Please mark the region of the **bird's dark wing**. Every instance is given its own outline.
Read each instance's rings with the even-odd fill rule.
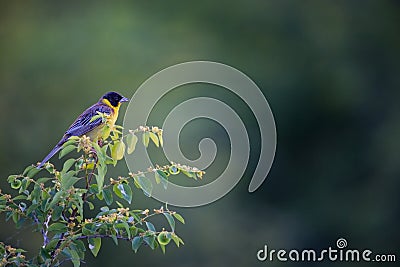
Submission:
[[[113,112],[111,108],[104,104],[100,103],[96,103],[96,104],[92,106],[83,112],[74,122],[65,133],[65,136],[81,136],[91,131],[102,124],[102,118],[98,118],[92,121],[91,120],[94,116],[98,115],[97,111],[98,112],[104,113],[109,115]]]
[[[42,160],[40,164],[37,168],[41,168],[51,157],[61,149],[63,144],[72,136],[81,136],[89,132],[102,124],[102,117],[91,121],[92,117],[99,114],[97,112],[105,113],[110,115],[113,112],[111,108],[106,105],[102,103],[97,103],[90,107],[81,114],[74,122],[65,133],[61,140],[57,144],[47,156]]]

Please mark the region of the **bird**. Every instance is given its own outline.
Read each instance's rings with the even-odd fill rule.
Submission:
[[[68,141],[70,137],[75,136],[80,137],[84,135],[88,136],[91,140],[96,142],[102,139],[103,140],[109,136],[110,132],[105,130],[105,126],[107,125],[111,128],[113,127],[117,119],[121,103],[130,101],[129,99],[116,92],[111,91],[102,96],[97,103],[88,108],[80,115],[77,118],[71,125],[60,140],[45,158],[40,163],[37,167],[39,169],[43,167],[45,163],[51,159],[62,147],[64,143]],[[102,117],[91,119],[98,114],[103,112],[107,117],[107,122],[103,121]]]

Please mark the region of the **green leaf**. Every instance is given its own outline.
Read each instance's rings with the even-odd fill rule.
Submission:
[[[125,143],[121,141],[117,140],[117,142],[116,140],[111,148],[111,155],[112,159],[116,160],[116,161],[120,160],[124,157],[125,149]]]
[[[63,157],[73,151],[76,147],[75,145],[69,145],[65,147],[60,151],[59,158],[59,159],[63,158]]]
[[[49,226],[47,230],[50,232],[53,232],[57,234],[58,233],[63,233],[67,231],[67,229],[68,229],[66,225],[62,223],[56,223],[58,222],[54,223]]]
[[[197,176],[195,172],[189,172],[183,169],[180,169],[181,172],[187,176],[187,177],[192,178],[196,180],[197,180]]]
[[[52,250],[57,246],[58,240],[59,239],[52,239],[45,247],[46,250],[48,251]]]
[[[101,238],[89,238],[89,248],[94,256],[96,257],[101,247]]]
[[[117,162],[117,161],[112,158],[111,157],[107,155],[106,157],[105,164],[107,165],[111,165],[116,166]]]
[[[71,260],[74,266],[75,267],[79,267],[80,265],[80,259],[79,255],[77,251],[73,249],[69,249],[70,254],[71,256]]]
[[[58,203],[59,199],[60,200],[64,193],[63,191],[58,191],[54,196],[49,205],[48,204],[48,209],[51,209],[54,205]]]
[[[89,122],[90,123],[98,119],[103,117],[104,116],[103,113],[98,112],[98,114],[93,116]]]
[[[13,201],[20,200],[26,200],[27,198],[27,196],[23,195],[19,195],[15,197],[14,196]]]
[[[31,177],[29,178],[33,178],[38,172],[40,172],[41,169],[38,169],[34,167],[34,168],[29,171],[28,172],[26,176]]]
[[[63,174],[67,173],[72,166],[75,162],[76,160],[72,158],[67,160],[64,163],[63,168],[61,172]]]
[[[50,198],[48,198],[44,200],[44,198],[41,202],[41,205],[40,206],[41,210],[46,211],[50,209],[48,207],[51,201],[50,196],[48,197]],[[43,192],[42,190],[42,194],[43,196]]]
[[[157,133],[160,143],[161,147],[163,147],[163,138],[162,131]]]
[[[95,194],[99,193],[98,187],[97,184],[91,184],[89,188],[89,193],[93,193]]]
[[[104,199],[102,190],[101,192],[97,193],[96,196],[99,200],[103,200]]]
[[[168,170],[170,174],[175,175],[179,174],[180,170],[180,168],[179,170],[176,166],[172,165],[173,166],[170,166]]]
[[[77,195],[74,195],[75,198],[74,199],[72,202],[78,209],[78,215],[83,216],[83,205],[84,205],[82,197]]]
[[[120,203],[121,202],[115,201],[118,206],[118,207],[123,208],[125,207]]]
[[[153,186],[153,185],[149,179],[145,176],[143,175],[139,175],[141,176],[134,176],[134,179],[135,181],[140,187],[143,191],[146,196],[150,197],[152,192]]]
[[[40,250],[40,254],[39,254],[40,256],[44,261],[51,258],[51,256],[49,252],[50,251],[48,251],[43,247],[41,247]]]
[[[185,224],[185,221],[183,217],[179,214],[175,212],[174,214],[173,212],[173,216],[179,221],[183,224]]]
[[[26,211],[26,215],[28,215],[28,216],[32,214],[32,212],[33,212],[37,209],[39,205],[37,204],[34,204],[30,205]]]
[[[106,159],[106,155],[105,150],[104,150],[99,146],[97,142],[92,142],[93,147],[95,150],[98,157],[99,165],[103,165],[104,164]],[[107,146],[103,146],[106,148],[107,150]]]
[[[164,255],[166,252],[166,248],[165,247],[167,246],[160,244],[160,247]]]
[[[55,172],[55,170],[54,165],[50,164],[46,164],[44,165],[45,169],[49,172],[47,173],[54,174]]]
[[[179,247],[180,243],[177,235],[173,233],[171,235],[171,239],[173,240],[177,247]]]
[[[91,235],[95,233],[95,227],[93,223],[88,223],[84,224],[84,225],[82,229],[82,234],[87,236]]]
[[[28,172],[34,168],[36,168],[34,166],[30,165],[31,166],[27,166],[23,172],[23,174],[21,175],[25,176]]]
[[[115,244],[116,245],[118,245],[118,239],[115,234],[111,234],[111,237],[113,241]]]
[[[130,228],[131,237],[132,236],[133,236],[137,235],[138,231],[138,228],[132,225]]]
[[[176,231],[175,230],[175,221],[173,217],[170,213],[166,212],[163,213],[167,220],[171,228],[172,232]]]
[[[75,184],[76,182],[80,180],[80,179],[76,177],[72,177],[76,174],[76,171],[70,171],[61,176],[61,189],[65,191]]]
[[[133,133],[132,133],[127,136],[127,142],[128,148],[127,152],[128,154],[132,154],[134,151],[135,150],[138,139],[136,135]]]
[[[107,172],[107,166],[102,164],[100,164],[100,166],[98,168],[98,172],[96,176],[96,182],[100,193],[101,189],[102,190],[104,183],[104,179]]]
[[[43,201],[44,201],[51,197],[51,195],[47,191],[45,188],[43,191],[42,189],[41,196]]]
[[[178,236],[179,244],[180,242],[183,246],[184,244],[183,240],[179,237]]]
[[[19,176],[17,175],[11,175],[9,176],[8,177],[7,182],[10,183],[11,183]]]
[[[159,140],[156,134],[152,132],[148,132],[149,134],[149,136],[153,142],[158,148],[159,146]]]
[[[159,184],[161,181],[161,177],[156,173],[158,172],[155,172],[155,176],[156,184]]]
[[[84,254],[85,256],[84,252],[86,251],[86,248],[82,240],[77,240],[75,239],[71,245],[71,249],[72,248],[77,251],[77,254],[78,252],[80,258],[83,259],[84,259]]]
[[[145,147],[148,147],[149,143],[149,133],[147,132],[143,132],[142,136],[142,140]]]
[[[94,210],[95,207],[93,203],[89,201],[86,201],[86,202],[88,205],[90,210]]]
[[[63,207],[61,206],[55,206],[53,210],[52,215],[51,217],[52,221],[58,221],[60,219],[63,209]]]
[[[22,181],[18,179],[13,180],[10,184],[11,188],[15,189],[19,189],[21,187],[22,183]]]
[[[168,183],[168,178],[166,174],[164,174],[166,173],[160,170],[156,170],[155,174],[155,178],[157,183],[160,183],[156,180],[161,181],[162,185],[163,185],[164,189],[167,189]]]
[[[21,229],[21,228],[25,222],[26,220],[26,218],[22,217],[21,219],[20,217],[16,224],[16,229]]]
[[[165,246],[169,244],[171,240],[171,233],[169,232],[167,232],[164,230],[158,234],[157,239],[158,243],[161,245],[165,245]]]
[[[36,181],[38,184],[43,183],[43,184],[52,179],[53,178],[40,178]]]
[[[132,192],[131,188],[128,184],[124,183],[122,183],[117,186],[119,190],[120,191],[123,198],[124,199],[130,204],[131,204],[132,196]]]
[[[122,199],[123,197],[123,196],[118,186],[120,184],[114,184],[113,187],[113,191],[118,197]]]
[[[75,136],[71,136],[62,146],[62,148],[66,148],[64,147],[71,145],[76,145],[76,144],[79,139],[79,137]]]
[[[113,198],[111,190],[108,188],[104,188],[103,191],[103,196],[105,201],[107,205],[111,205],[113,201]]]
[[[180,244],[184,244],[183,240],[174,233],[171,233],[171,237],[174,242],[178,248],[180,245]]]
[[[132,250],[134,250],[135,254],[141,245],[143,241],[143,237],[141,236],[136,236],[132,241]]]
[[[128,223],[124,221],[119,223],[118,223],[114,225],[115,230],[124,229],[126,232],[128,236],[128,240],[129,239],[131,238],[131,234]]]
[[[144,236],[144,239],[143,237],[144,242],[148,244],[150,247],[151,248],[154,250],[155,246],[155,239],[156,239],[154,235],[150,235],[152,236]]]
[[[10,212],[10,211],[6,213],[6,221],[10,221],[8,220],[12,217],[13,213],[14,212]]]
[[[24,178],[22,181],[21,188],[20,186],[19,192],[20,194],[26,190],[29,186],[31,182],[29,178]]]
[[[12,216],[12,218],[15,224],[17,223],[20,218],[20,215],[16,212],[14,212]]]
[[[41,193],[41,189],[39,185],[35,184],[34,188],[31,193],[28,197],[27,199],[31,201],[34,205],[35,204],[39,202]]]
[[[156,232],[156,230],[154,226],[151,222],[146,222],[146,227],[147,227],[149,231]]]

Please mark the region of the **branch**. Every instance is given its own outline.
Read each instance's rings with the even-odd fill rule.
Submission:
[[[84,236],[80,236],[75,239],[81,239],[98,238],[112,238],[112,236],[111,235],[103,234],[95,234],[97,235]],[[127,241],[131,241],[131,239],[129,239],[129,238],[118,235],[114,236],[118,239],[124,240]]]
[[[43,227],[41,230],[41,233],[43,237],[43,247],[45,247],[49,242],[48,235],[47,237],[48,232],[47,230],[45,231]],[[41,224],[36,214],[36,212],[32,212],[32,215],[35,222],[39,225]],[[47,217],[47,219],[44,223],[44,225],[46,226],[46,230],[48,228],[48,224],[50,220],[51,216],[50,213]]]

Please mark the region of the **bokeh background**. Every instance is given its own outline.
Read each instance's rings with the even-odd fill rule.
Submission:
[[[272,249],[313,248],[317,250],[335,246],[336,239],[346,238],[350,248],[370,249],[376,253],[399,253],[400,241],[399,221],[400,151],[400,6],[398,1],[251,1],[172,1],[93,3],[1,1],[0,6],[0,125],[0,187],[7,191],[6,177],[10,174],[21,172],[25,166],[41,160],[79,113],[94,102],[106,91],[114,89],[130,98],[140,84],[154,73],[173,64],[195,60],[208,60],[221,62],[242,70],[257,83],[270,103],[277,125],[278,143],[275,161],[267,179],[258,191],[249,195],[247,188],[258,159],[260,134],[254,117],[244,103],[226,90],[210,86],[195,85],[172,92],[164,98],[152,120],[160,123],[162,116],[181,101],[192,96],[209,96],[223,100],[237,111],[245,122],[250,135],[252,154],[244,177],[230,193],[219,201],[203,207],[177,210],[186,217],[187,225],[178,225],[177,231],[187,243],[182,248],[168,247],[166,255],[145,247],[135,254],[122,241],[118,247],[109,240],[104,242],[97,259],[88,252],[86,266],[249,266],[311,266],[315,264],[257,262],[256,253],[266,244]],[[211,179],[222,170],[230,153],[226,133],[217,124],[207,121],[194,121],[183,130],[181,142],[187,157],[198,157],[197,140],[210,135],[219,143],[219,157],[204,179]],[[27,228],[18,231],[1,216],[0,240],[20,246],[33,253],[40,247],[40,236]],[[156,208],[161,204],[136,192],[132,205],[142,208]],[[125,173],[127,169],[123,162],[111,173]],[[355,264],[324,262],[325,266],[351,266]],[[387,262],[379,266],[393,266]]]

